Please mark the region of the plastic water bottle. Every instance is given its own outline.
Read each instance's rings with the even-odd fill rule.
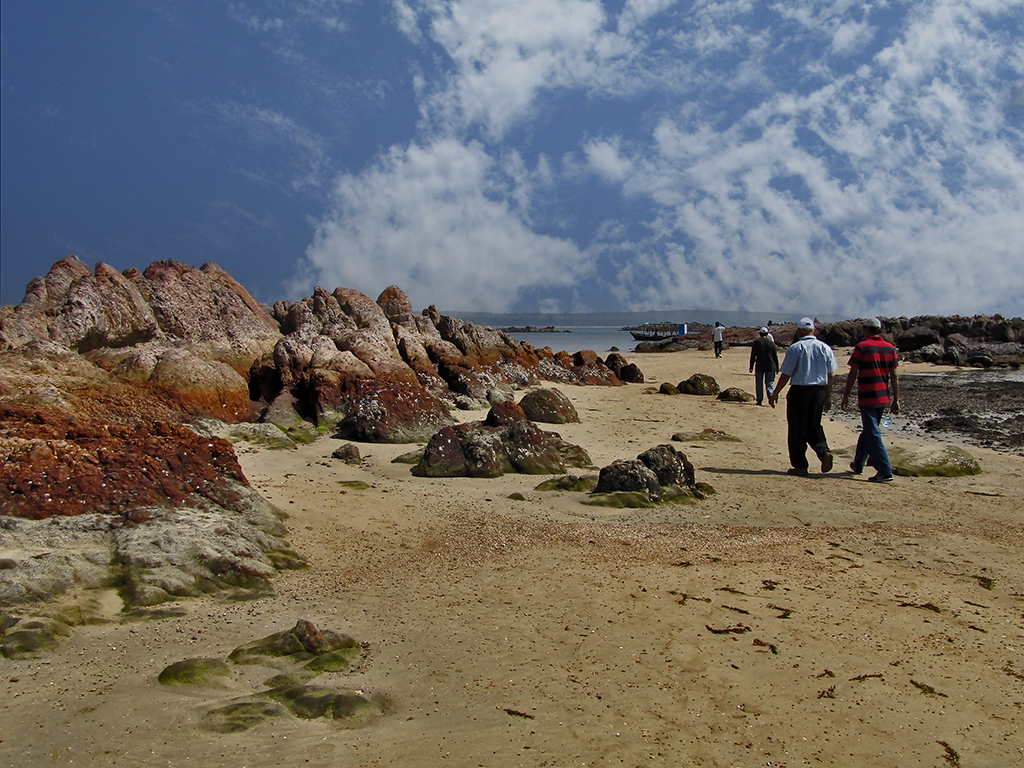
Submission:
[[[891,427],[892,423],[892,419],[890,415],[886,414],[881,421],[881,426],[885,428]]]

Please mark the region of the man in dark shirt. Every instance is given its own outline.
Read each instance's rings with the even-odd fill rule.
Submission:
[[[840,407],[846,410],[855,380],[858,387],[858,403],[862,418],[862,428],[851,469],[856,474],[861,474],[866,461],[876,468],[876,474],[868,479],[873,482],[890,482],[893,477],[891,465],[880,431],[880,422],[887,407],[896,415],[900,411],[898,382],[896,374],[898,354],[894,346],[881,337],[881,322],[876,318],[869,318],[861,325],[866,338],[856,345],[850,359],[850,369]]]
[[[775,379],[779,366],[776,346],[769,336],[767,327],[761,327],[759,331],[759,338],[754,341],[751,346],[750,363],[750,371],[755,374],[756,405],[763,405],[765,389],[769,397],[773,393]]]

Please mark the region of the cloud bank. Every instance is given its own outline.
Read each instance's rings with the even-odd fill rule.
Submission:
[[[501,311],[690,308],[769,310],[859,315],[996,312],[1021,314],[1024,280],[1024,110],[1016,109],[1024,80],[1023,3],[1006,0],[956,0],[897,3],[628,0],[616,14],[598,0],[393,0],[388,22],[417,52],[408,69],[420,117],[407,141],[383,149],[369,164],[342,172],[328,193],[332,203],[305,255],[298,285],[353,286],[372,293],[391,283],[403,287],[414,301],[455,309]]]

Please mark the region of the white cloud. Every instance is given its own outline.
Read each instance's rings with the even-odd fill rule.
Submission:
[[[420,43],[422,40],[422,35],[418,26],[419,22],[416,10],[403,0],[392,0],[392,5],[395,23],[401,33],[414,43]]]
[[[457,131],[476,124],[483,126],[492,139],[499,140],[512,125],[532,115],[537,95],[544,91],[578,87],[589,88],[615,70],[615,62],[628,53],[628,46],[613,34],[603,31],[607,21],[603,5],[596,0],[455,0],[451,2],[421,0],[423,11],[430,19],[430,36],[447,52],[453,69],[440,81],[421,107],[428,123],[446,131]]]
[[[424,301],[457,308],[509,308],[522,294],[553,310],[585,273],[588,295],[634,308],[707,307],[850,314],[881,313],[1020,311],[1024,284],[1024,135],[1009,122],[1007,72],[1024,79],[1024,57],[997,17],[1013,8],[1009,0],[937,0],[894,9],[848,1],[793,0],[769,7],[746,0],[681,4],[663,0],[629,0],[615,19],[595,0],[394,0],[395,22],[409,39],[429,38],[449,56],[440,69],[424,65],[415,75],[423,121],[421,139],[388,151],[370,170],[342,175],[336,190],[337,210],[322,222],[305,264],[319,281],[375,291],[393,282]],[[586,94],[631,114],[643,93],[652,95],[642,122],[621,121],[603,133],[564,114],[560,129],[575,132],[578,147],[553,165],[531,145],[510,143],[510,127],[531,124],[541,101],[558,110],[561,93]],[[630,206],[582,231],[572,201],[597,176]],[[543,194],[545,222],[560,221],[574,241],[535,232],[533,221]],[[487,146],[467,139],[485,135]]]
[[[343,9],[351,4],[351,0],[293,0],[285,5],[285,13],[280,13],[281,3],[252,0],[245,2],[241,0],[229,0],[226,4],[229,16],[241,24],[251,32],[257,34],[273,33],[278,34],[294,32],[298,27],[305,26],[317,27],[332,32],[342,32],[348,30],[348,25],[344,18]]]
[[[271,147],[282,151],[288,165],[285,170],[264,166],[251,166],[244,172],[252,178],[275,184],[281,181],[293,192],[298,192],[322,189],[330,170],[323,139],[300,125],[283,113],[233,101],[224,101],[213,106],[221,122],[234,137],[254,147],[253,156],[264,156],[258,151]]]
[[[511,176],[476,143],[464,144],[448,138],[423,146],[394,147],[363,175],[342,174],[335,189],[336,210],[318,226],[314,241],[307,250],[305,268],[315,282],[328,286],[343,285],[360,289],[372,297],[391,283],[403,289],[417,307],[429,303],[452,309],[488,308],[494,311],[509,310],[526,288],[572,285],[590,268],[580,250],[568,240],[537,234],[528,227],[527,212],[513,203],[530,176],[518,158],[508,158],[505,165],[515,173]]]
[[[584,147],[584,152],[591,170],[609,181],[616,182],[622,182],[626,180],[632,169],[632,162],[627,158],[623,158],[620,154],[621,137],[615,137],[610,140],[596,140],[588,142]]]
[[[832,35],[832,44],[833,52],[837,55],[845,55],[861,49],[870,41],[876,30],[866,22],[847,21],[838,25]]]

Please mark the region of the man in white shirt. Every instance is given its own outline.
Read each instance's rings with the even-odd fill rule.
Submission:
[[[781,365],[778,383],[769,398],[769,406],[775,407],[782,389],[789,383],[790,391],[787,397],[788,445],[791,467],[788,474],[804,476],[808,474],[807,445],[812,448],[820,461],[822,473],[831,471],[833,460],[821,422],[824,411],[831,409],[831,394],[834,372],[838,366],[831,348],[816,338],[813,319],[804,316],[797,325],[797,341],[790,346]]]

